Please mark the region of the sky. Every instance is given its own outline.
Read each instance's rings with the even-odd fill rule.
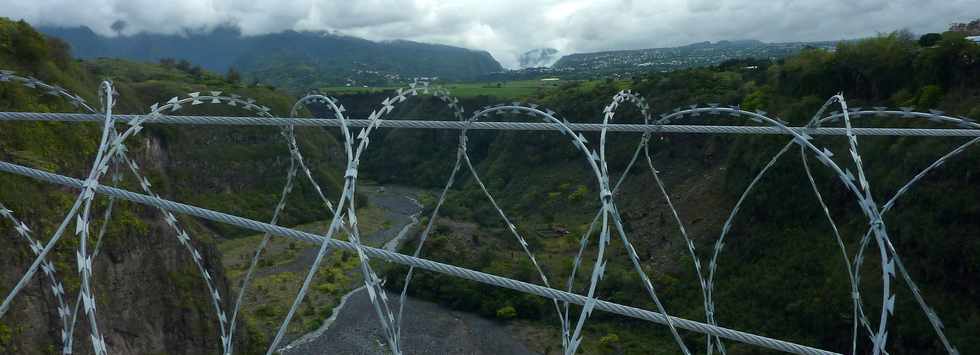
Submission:
[[[563,54],[606,50],[666,47],[705,41],[755,39],[771,42],[835,40],[865,37],[905,28],[915,33],[942,32],[953,22],[966,22],[980,15],[980,0],[563,0],[217,0],[0,0],[0,16],[25,20],[35,25],[86,26],[103,35],[127,35],[140,32],[181,33],[187,30],[206,31],[217,26],[235,24],[247,35],[293,30],[323,30],[375,40],[403,39],[487,50],[506,67],[516,67],[521,53],[534,48],[556,48]],[[127,24],[121,31],[114,30],[112,24],[121,20]]]

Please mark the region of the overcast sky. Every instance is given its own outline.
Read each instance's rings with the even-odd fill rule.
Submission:
[[[103,35],[116,35],[110,26],[119,19],[128,22],[123,34],[142,32],[176,33],[186,28],[208,29],[221,24],[237,24],[245,34],[259,34],[284,30],[327,30],[374,40],[405,39],[487,50],[506,67],[516,67],[518,55],[529,49],[547,47],[558,49],[564,53],[674,46],[695,42],[731,39],[757,39],[770,42],[791,41],[835,40],[862,37],[904,28],[919,33],[942,31],[952,22],[963,22],[980,16],[980,0],[596,0],[318,0],[0,0],[0,16],[26,20],[35,25],[87,26]]]

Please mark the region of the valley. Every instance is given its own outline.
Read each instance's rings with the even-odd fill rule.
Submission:
[[[839,256],[854,256],[869,225],[850,190],[828,169],[811,159],[814,174],[805,173],[799,157],[766,164],[790,139],[784,136],[651,134],[648,161],[642,158],[629,172],[626,167],[641,138],[635,133],[609,133],[604,148],[610,180],[626,175],[625,183],[611,196],[623,218],[623,232],[612,232],[605,253],[604,276],[595,288],[599,299],[656,310],[635,269],[647,274],[670,315],[705,322],[706,310],[694,263],[716,274],[713,313],[721,326],[840,352],[849,352],[853,331],[850,272],[861,271],[859,285],[867,314],[881,312],[881,275],[889,275],[878,253],[867,253],[853,270]],[[525,101],[553,110],[570,123],[596,123],[622,89],[644,97],[653,119],[695,105],[738,106],[742,115],[686,114],[670,123],[713,126],[754,124],[746,113],[761,110],[794,126],[806,125],[827,100],[843,90],[849,108],[894,107],[936,116],[914,121],[868,114],[852,116],[856,127],[954,128],[938,114],[980,120],[980,46],[956,31],[915,37],[903,30],[836,44],[830,48],[789,48],[785,58],[748,58],[660,71],[638,71],[626,79],[587,67],[614,57],[578,57],[589,78],[541,82],[540,77],[491,81],[449,80],[438,82],[454,92],[467,113],[500,102]],[[569,143],[570,136],[548,131],[469,131],[465,145],[480,184],[464,166],[451,189],[420,257],[539,285],[538,265],[554,287],[586,293],[597,254],[593,234],[576,275],[570,278],[582,238],[599,206],[600,189],[586,157]],[[184,215],[170,222],[156,209],[120,201],[93,267],[100,322],[113,354],[221,353],[221,322],[194,262],[199,261],[214,281],[222,310],[231,310],[256,246],[264,236],[243,229]],[[187,63],[73,57],[70,47],[33,29],[29,24],[0,18],[0,68],[59,85],[96,104],[100,80],[111,79],[119,94],[114,113],[143,114],[153,104],[214,91],[255,99],[278,117],[286,117],[300,92],[315,87],[339,100],[350,117],[361,118],[389,104],[387,119],[453,120],[444,102],[422,94],[391,104],[397,82],[380,81],[365,89],[310,73],[334,70],[328,64],[303,73],[270,70],[280,81],[254,82]],[[922,296],[942,319],[946,336],[964,353],[980,353],[979,329],[980,201],[980,155],[967,145],[963,154],[937,165],[887,214],[887,232]],[[291,158],[279,127],[148,125],[127,146],[146,179],[125,175],[118,187],[137,192],[149,184],[160,197],[260,221],[270,220]],[[410,286],[401,339],[404,353],[553,354],[562,352],[560,325],[552,300],[432,272],[417,272]],[[361,159],[354,200],[363,243],[410,255],[453,166],[459,130],[377,129]],[[324,260],[280,347],[286,354],[329,353],[373,354],[390,351],[363,286],[357,255],[352,252],[331,252]],[[232,343],[237,353],[264,355],[316,254],[317,246],[274,237],[245,296]],[[85,176],[97,147],[99,126],[87,123],[2,121],[0,125],[0,160],[75,177]],[[904,183],[966,140],[931,137],[860,136],[861,171],[879,203],[904,190]],[[45,282],[34,280],[0,323],[0,353],[58,353],[59,315]],[[674,336],[661,325],[597,311],[584,324],[580,354],[677,354]],[[77,192],[10,174],[0,174],[0,199],[42,240],[52,234]],[[905,281],[896,277],[888,350],[895,354],[942,353],[944,348]],[[342,138],[334,128],[296,127],[296,146],[329,199],[335,199],[347,176]],[[321,235],[331,217],[313,187],[303,181],[296,184],[278,224]],[[0,83],[0,111],[78,112],[71,104],[31,87]],[[32,262],[31,248],[13,233],[24,228],[3,219],[0,228],[11,247],[0,249],[0,280],[6,291]],[[49,254],[69,296],[78,295],[81,283],[76,268],[77,237],[67,237]],[[247,117],[256,113],[220,101],[196,103],[167,114]],[[848,138],[814,136],[846,171],[856,171]],[[371,259],[393,301],[403,285],[406,267]],[[613,116],[616,123],[642,124],[641,111],[624,104]],[[679,335],[694,353],[705,353],[705,336],[685,331]],[[727,355],[769,353],[756,347],[726,340]],[[167,223],[183,225],[197,253],[187,252]],[[489,121],[541,122],[541,118],[505,111]],[[323,106],[309,104],[297,114],[302,117],[329,117]],[[485,185],[514,226],[505,224],[480,187]],[[873,344],[858,332],[856,353],[871,353]],[[764,167],[768,171],[751,195],[741,195]],[[583,132],[588,149],[598,149],[599,133]],[[477,61],[470,69],[489,63],[481,53],[463,53]],[[100,196],[92,206],[100,217],[109,203]],[[84,353],[90,344],[76,339],[74,351]],[[89,334],[88,324],[75,330],[80,340]],[[666,194],[654,183],[653,171],[662,179]],[[387,43],[388,47],[415,48],[415,44]],[[271,60],[268,68],[289,65],[296,64]],[[573,322],[583,308],[571,306]],[[676,221],[666,197],[678,211]]]
[[[355,263],[345,263],[341,259],[356,260],[345,255],[339,260],[331,255],[315,280],[315,286],[308,296],[307,304],[321,305],[319,311],[301,312],[294,320],[300,327],[291,327],[281,351],[285,354],[374,354],[387,352],[377,315],[363,287],[363,278]],[[416,354],[466,353],[471,354],[531,354],[522,343],[514,339],[508,327],[472,313],[456,311],[429,301],[408,297],[405,312],[404,350]],[[274,237],[253,279],[253,295],[248,295],[243,306],[245,321],[258,327],[257,331],[273,335],[319,248],[314,244],[285,242]],[[430,191],[398,186],[368,185],[361,187],[370,207],[360,209],[359,216],[363,242],[368,245],[394,251],[419,230],[417,224],[422,208],[417,199]],[[219,243],[225,266],[234,285],[239,283],[251,253],[261,237],[257,235],[229,240]],[[325,232],[325,221],[296,226],[297,229],[320,234]],[[393,312],[398,306],[398,293],[389,293]]]

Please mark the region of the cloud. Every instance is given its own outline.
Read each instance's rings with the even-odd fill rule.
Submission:
[[[567,53],[683,45],[694,42],[739,39],[757,39],[765,41],[797,41],[834,40],[867,36],[905,28],[918,33],[942,31],[951,23],[971,20],[977,9],[975,0],[669,0],[643,1],[621,0],[494,0],[167,0],[0,0],[1,16],[27,20],[36,25],[87,26],[104,35],[116,35],[111,26],[120,19],[126,22],[123,34],[142,32],[179,33],[188,29],[205,30],[229,23],[238,25],[246,35],[292,30],[326,30],[377,40],[405,39],[489,50],[504,66],[515,67],[520,53],[533,48],[552,47]]]

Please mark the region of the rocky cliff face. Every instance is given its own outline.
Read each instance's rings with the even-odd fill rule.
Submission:
[[[190,253],[178,243],[174,232],[163,222],[161,213],[154,209],[127,203],[116,203],[114,215],[101,247],[101,254],[95,259],[93,291],[97,301],[97,320],[111,353],[125,354],[183,353],[188,354],[211,354],[222,351],[217,316],[210,301],[210,295],[192,260]],[[62,324],[58,316],[58,304],[51,292],[48,279],[39,273],[15,301],[0,325],[0,353],[60,353]],[[72,200],[76,191],[15,178],[3,180],[2,190],[6,192],[21,187],[35,192],[36,202],[5,197],[4,203],[34,231],[33,236],[42,241],[49,238],[66,209],[60,208]],[[6,295],[36,257],[7,221],[0,224],[6,247],[0,250],[0,277]],[[229,311],[233,299],[211,235],[197,222],[188,218],[180,218],[180,222],[190,233],[206,267],[223,297],[222,308]],[[61,240],[52,260],[67,291],[66,302],[73,308],[79,283],[73,250],[78,244],[77,237],[69,231]],[[75,353],[86,354],[91,352],[87,319],[80,313],[73,342]],[[99,201],[93,216],[93,231],[100,227],[104,201]],[[37,202],[51,204],[47,206],[37,206]]]
[[[209,291],[192,258],[156,209],[117,201],[100,251],[93,263],[93,286],[99,327],[112,354],[212,354],[221,352],[221,334]],[[147,125],[144,131],[126,141],[130,156],[152,183],[154,191],[165,198],[267,221],[284,182],[288,157],[285,141],[276,128],[182,127]],[[267,87],[237,85],[210,73],[191,74],[167,67],[114,60],[80,62],[72,60],[66,46],[34,31],[28,24],[0,19],[0,68],[64,87],[98,106],[96,91],[101,79],[111,79],[120,94],[116,113],[145,113],[151,103],[194,92],[217,90],[253,98],[257,103],[271,107],[276,115],[286,115],[294,99]],[[86,176],[101,132],[98,124],[0,122],[0,160],[74,177]],[[60,353],[62,324],[57,312],[59,305],[44,274],[38,273],[0,321],[0,354],[37,354]],[[46,244],[72,204],[79,191],[0,173],[0,201],[32,230],[32,237]],[[226,279],[215,244],[216,238],[232,237],[241,231],[178,215],[179,224],[189,235],[222,298],[221,307],[228,316],[237,295]],[[34,260],[34,253],[8,220],[0,218],[0,288],[0,294],[7,295]],[[338,157],[334,137],[319,130],[297,128],[298,141],[312,170],[326,192],[336,191],[337,171],[333,162]],[[2,81],[0,85],[0,111],[77,112],[77,107],[37,90]],[[59,280],[63,283],[69,308],[74,308],[79,282],[75,252],[79,242],[72,223],[50,256]],[[302,223],[324,215],[310,186],[298,185],[281,223]],[[74,354],[92,353],[87,319],[80,315],[74,334]],[[182,114],[250,114],[242,109],[221,104],[189,106]],[[91,231],[98,232],[108,201],[99,196],[92,207]],[[247,341],[253,334],[243,329],[235,330],[235,353],[249,353]],[[120,188],[141,192],[137,179],[124,169]],[[110,175],[100,181],[110,185]]]

